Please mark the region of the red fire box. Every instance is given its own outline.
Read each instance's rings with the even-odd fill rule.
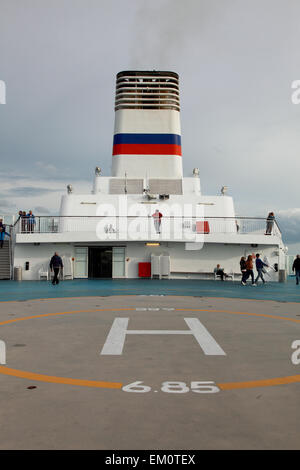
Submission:
[[[151,262],[140,262],[138,266],[138,269],[139,277],[151,277]]]
[[[209,222],[207,221],[197,221],[196,224],[196,232],[198,233],[209,234],[210,232],[209,226]]]

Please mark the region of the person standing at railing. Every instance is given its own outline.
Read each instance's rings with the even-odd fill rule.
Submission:
[[[299,285],[300,273],[300,255],[298,254],[295,259],[293,263],[292,270],[295,271],[296,279],[296,285]]]
[[[3,248],[3,246],[5,235],[5,225],[3,223],[3,219],[0,219],[0,248]]]
[[[21,227],[21,233],[23,230],[22,225],[23,221],[22,223],[23,212],[21,209],[18,213],[18,217],[16,221],[16,224],[19,223]]]
[[[27,231],[27,216],[25,211],[22,212],[21,221],[21,232],[24,233]]]
[[[273,229],[275,218],[273,211],[268,214],[266,228],[266,235],[271,235]]]
[[[36,223],[34,213],[33,215],[32,211],[31,209],[27,215],[27,226],[28,232],[34,232],[34,228]]]
[[[3,223],[3,219],[0,219],[0,247],[2,250],[5,238],[5,235],[10,236],[10,234],[6,232],[6,227]]]
[[[152,216],[154,220],[154,223],[155,229],[157,233],[161,233],[161,218],[163,217],[162,213],[160,213],[158,208]]]
[[[59,281],[58,276],[60,268],[63,268],[63,265],[61,257],[59,256],[57,252],[56,251],[50,261],[50,266],[51,272],[54,271],[54,276],[52,282],[53,285],[58,284],[59,284]]]

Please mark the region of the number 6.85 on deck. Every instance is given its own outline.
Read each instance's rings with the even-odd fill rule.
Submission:
[[[173,381],[166,381],[162,383],[161,390],[162,392],[171,393],[186,393],[190,391],[197,393],[216,393],[220,391],[220,390],[213,381],[192,381],[189,388],[185,382]],[[122,390],[126,392],[141,393],[146,393],[151,391],[151,386],[143,385],[143,381],[136,381],[136,382],[123,386]],[[158,391],[154,390],[156,392]]]

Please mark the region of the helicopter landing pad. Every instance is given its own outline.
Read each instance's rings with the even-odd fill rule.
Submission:
[[[300,317],[300,303],[216,298],[149,295],[67,298],[1,302],[0,329],[0,449],[280,449],[300,449],[298,434],[300,415],[299,399],[300,387]]]

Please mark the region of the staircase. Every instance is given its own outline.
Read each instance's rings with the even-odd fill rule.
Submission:
[[[10,253],[9,241],[4,241],[3,248],[1,249],[0,247],[0,280],[6,279],[10,279],[11,274],[11,270]]]

